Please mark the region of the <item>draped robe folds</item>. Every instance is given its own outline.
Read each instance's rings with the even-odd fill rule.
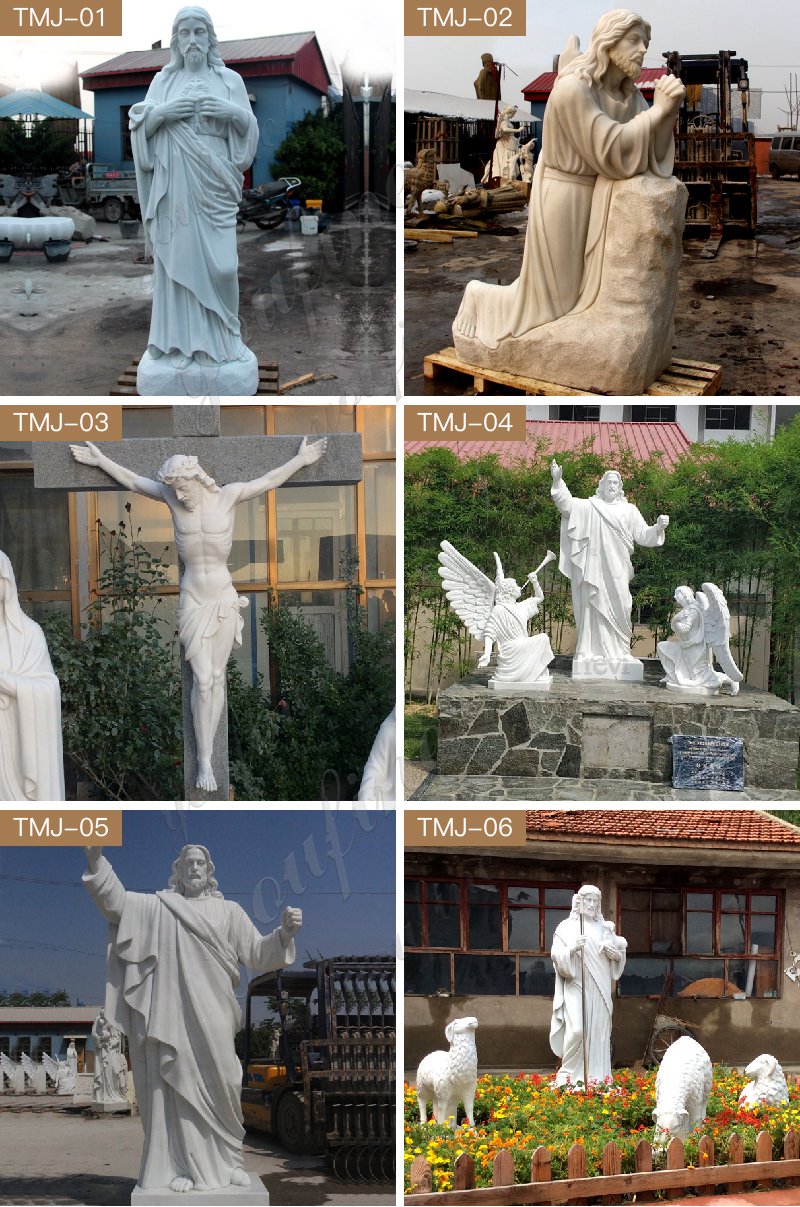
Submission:
[[[627,502],[607,503],[598,496],[587,499],[575,499],[561,479],[551,490],[551,495],[562,516],[561,526],[559,570],[571,580],[573,605],[577,634],[575,657],[579,659],[602,658],[614,660],[631,660],[632,602],[629,585],[633,575],[631,556],[635,546],[656,547],[664,543],[664,531],[656,525],[648,526],[636,506]]]
[[[241,1066],[234,1049],[234,1036],[243,1023],[234,991],[239,983],[239,962],[256,971],[276,970],[295,961],[294,940],[283,948],[278,931],[262,937],[238,904],[211,895],[191,900],[172,890],[146,894],[126,891],[104,857],[97,871],[84,874],[83,881],[110,925],[105,1012],[109,1022],[127,1034],[138,1104],[144,1131],[144,1146],[138,1185],[147,1189],[165,1188],[177,1176],[189,1177],[198,1191],[228,1187],[233,1171],[242,1168]]]
[[[53,670],[44,635],[39,625],[23,613],[17,603],[12,612],[7,609],[5,630],[10,658],[8,664],[0,651],[0,674],[10,676],[17,695],[7,695],[0,686],[0,798],[7,800],[64,801],[64,793],[60,687]]]
[[[493,683],[518,683],[534,681],[546,675],[548,665],[554,657],[547,634],[528,635],[527,622],[539,610],[534,601],[530,600],[523,603],[495,604],[485,629],[484,635],[492,638],[497,644],[497,658]]]
[[[625,965],[626,945],[623,939],[613,936],[621,959],[613,962],[600,949],[605,936],[604,924],[594,919],[584,918],[584,930],[587,940],[582,961],[580,951],[572,952],[572,946],[580,931],[576,918],[567,918],[556,929],[551,950],[551,958],[555,967],[556,979],[550,1034],[550,1048],[562,1062],[556,1078],[556,1085],[572,1084],[584,1081],[584,1045],[586,1041],[587,1068],[586,1073],[589,1081],[601,1081],[611,1075],[610,1045],[613,1007],[612,985],[621,975]],[[585,994],[582,993],[582,977],[585,966]]]
[[[473,280],[468,284],[454,328],[457,335],[460,315],[472,314],[476,323],[475,337],[490,349],[509,337],[518,337],[568,314],[581,312],[593,304],[600,288],[607,221],[613,184],[648,172],[666,179],[672,175],[674,148],[671,137],[664,155],[659,158],[653,146],[653,131],[646,102],[637,88],[620,101],[600,86],[567,73],[557,79],[545,111],[541,154],[534,172],[523,261],[519,279],[506,287]]]
[[[681,609],[671,621],[671,627],[680,639],[658,642],[656,653],[666,673],[666,682],[680,686],[716,690],[725,677],[713,669],[712,650],[706,645],[704,617],[699,605],[695,603]]]
[[[207,362],[222,363],[239,359],[246,352],[240,336],[236,218],[243,185],[242,172],[252,164],[258,141],[258,129],[241,76],[218,65],[204,79],[213,95],[237,105],[249,119],[246,134],[240,135],[233,123],[196,114],[193,119],[162,123],[149,137],[146,131],[146,115],[156,106],[189,94],[198,107],[200,98],[191,90],[191,75],[187,71],[162,69],[155,77],[143,102],[132,105],[129,117],[142,218],[154,258],[153,305],[148,347],[164,354],[177,351],[188,357],[202,352]]]

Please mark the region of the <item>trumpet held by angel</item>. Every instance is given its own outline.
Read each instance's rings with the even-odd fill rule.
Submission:
[[[481,668],[488,667],[495,644],[497,648],[496,668],[488,686],[497,689],[526,686],[547,687],[551,681],[548,667],[554,656],[547,633],[528,635],[528,623],[538,612],[544,594],[538,579],[539,572],[556,557],[549,549],[541,564],[527,576],[527,582],[521,587],[514,578],[506,577],[499,555],[495,552],[496,573],[494,582],[447,541],[443,541],[438,555],[443,588],[452,607],[471,635],[485,645],[477,666]],[[532,595],[522,601],[521,597],[528,584],[534,589]]]
[[[666,673],[662,681],[669,689],[708,695],[726,692],[735,695],[744,676],[734,661],[730,647],[730,614],[724,594],[715,584],[706,581],[698,592],[687,586],[679,586],[673,595],[678,608],[671,621],[671,628],[676,638],[658,643],[657,655]],[[714,670],[714,655],[722,670]]]

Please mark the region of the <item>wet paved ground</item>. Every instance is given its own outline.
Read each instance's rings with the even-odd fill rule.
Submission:
[[[3,1140],[0,1161],[0,1206],[38,1204],[127,1206],[136,1181],[141,1154],[142,1132],[139,1117],[89,1117],[51,1105],[46,1109],[12,1109],[12,1105],[27,1101],[0,1095],[0,1134]],[[326,1204],[371,1207],[395,1202],[394,1188],[384,1184],[345,1184],[331,1176],[323,1157],[290,1155],[267,1137],[247,1132],[244,1143],[245,1168],[261,1177],[274,1207],[314,1207]]]
[[[702,791],[673,789],[670,785],[612,779],[581,779],[508,776],[478,776],[429,774],[407,799],[417,801],[624,801],[637,802],[660,801],[714,801],[732,804],[748,801],[797,801],[797,790],[746,789],[741,792]],[[408,778],[410,783],[419,782],[412,771]]]
[[[800,184],[796,178],[777,180],[759,178],[759,225],[756,239],[726,241],[713,260],[700,259],[703,240],[685,240],[675,337],[675,356],[723,365],[722,395],[792,396],[800,393],[800,326],[796,320],[800,299]],[[451,325],[467,282],[474,278],[505,285],[517,278],[521,262],[527,212],[505,216],[503,226],[517,229],[519,234],[503,237],[482,234],[476,239],[456,239],[452,245],[420,243],[413,254],[405,254],[405,390],[408,395],[466,394],[465,384],[454,379],[425,383],[422,372],[423,357],[452,345]]]
[[[376,210],[361,218],[351,213],[335,218],[328,230],[315,237],[302,235],[297,224],[288,222],[274,232],[261,232],[250,226],[238,234],[242,336],[261,362],[277,360],[281,383],[313,371],[318,380],[292,391],[291,396],[395,396],[395,214],[383,215]],[[141,262],[144,240],[122,241],[117,227],[98,221],[96,233],[109,236],[109,243],[74,244],[66,264],[46,264],[42,253],[15,253],[9,265],[0,266],[0,395],[106,395],[119,376],[145,348],[149,326],[153,268]]]

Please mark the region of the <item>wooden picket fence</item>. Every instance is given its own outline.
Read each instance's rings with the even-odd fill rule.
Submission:
[[[704,1135],[699,1142],[697,1168],[686,1168],[683,1141],[673,1137],[666,1150],[666,1169],[653,1171],[653,1150],[649,1141],[642,1139],[635,1150],[635,1173],[621,1173],[621,1153],[616,1143],[610,1141],[603,1150],[602,1174],[587,1177],[585,1146],[575,1143],[568,1152],[567,1177],[553,1181],[551,1152],[541,1145],[532,1153],[530,1183],[515,1183],[513,1153],[504,1148],[494,1158],[492,1187],[475,1189],[473,1157],[463,1152],[456,1158],[453,1191],[434,1193],[432,1169],[424,1156],[415,1157],[410,1173],[412,1191],[403,1201],[410,1206],[457,1204],[470,1207],[486,1204],[501,1207],[541,1204],[571,1204],[589,1201],[617,1204],[626,1196],[663,1191],[668,1199],[680,1198],[685,1191],[693,1188],[702,1195],[738,1192],[747,1183],[755,1183],[760,1190],[779,1180],[789,1186],[800,1186],[800,1138],[793,1128],[785,1135],[782,1158],[774,1160],[772,1138],[765,1130],[757,1134],[755,1161],[745,1162],[743,1141],[737,1133],[730,1136],[726,1164],[717,1165],[713,1138]]]

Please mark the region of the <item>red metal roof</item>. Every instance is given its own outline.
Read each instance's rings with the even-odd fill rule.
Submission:
[[[800,846],[800,829],[771,815],[753,810],[694,810],[660,807],[655,809],[579,810],[526,810],[526,830],[529,839],[543,835],[554,836],[563,835],[578,840],[608,838],[612,839],[645,840],[647,844],[690,845],[694,843],[705,843],[768,846]]]
[[[522,89],[522,93],[527,102],[547,102],[558,74],[552,70],[542,73]],[[651,100],[655,81],[666,73],[666,67],[643,68],[637,84],[645,96]]]
[[[618,444],[628,448],[642,461],[660,455],[665,466],[671,467],[692,444],[678,423],[596,422],[575,422],[563,420],[527,420],[526,424],[526,442],[485,440],[447,441],[410,441],[405,444],[406,454],[420,452],[429,447],[449,447],[461,461],[468,461],[490,453],[497,454],[502,465],[510,465],[523,460],[531,464],[543,457],[570,450],[592,440],[591,451],[603,455],[615,454]]]
[[[279,74],[293,75],[325,94],[331,81],[314,31],[226,41],[219,43],[220,54],[226,64],[234,69],[245,68],[239,72],[245,76],[276,74],[275,67],[280,67]],[[170,48],[126,52],[81,73],[81,78],[88,89],[92,90],[146,83],[170,60]]]

